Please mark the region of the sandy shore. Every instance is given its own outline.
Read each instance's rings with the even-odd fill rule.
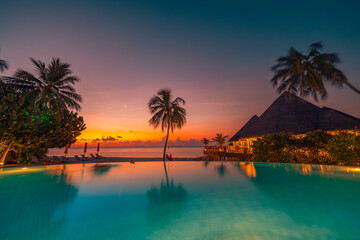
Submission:
[[[79,162],[72,162],[75,163],[92,163],[111,162],[130,162],[131,160],[135,160],[135,162],[147,162],[162,161],[162,158],[138,158],[120,157],[105,157],[101,159],[90,159],[83,161]],[[175,158],[171,161],[200,161],[200,158]],[[170,161],[166,160],[169,162],[172,162]]]
[[[101,159],[96,159],[88,158],[87,160],[81,161],[75,161],[72,157],[70,161],[62,163],[44,164],[41,165],[54,165],[73,164],[100,163],[104,163],[125,162],[130,162],[131,160],[135,160],[135,162],[153,162],[162,161],[162,158],[139,158],[119,157],[104,157]],[[14,167],[35,166],[42,166],[38,164],[7,164],[9,165],[0,166],[0,168]],[[168,161],[166,162],[179,161],[200,161],[200,158],[175,158],[171,161],[166,160]]]

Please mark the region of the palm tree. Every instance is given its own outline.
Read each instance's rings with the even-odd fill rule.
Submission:
[[[29,72],[22,69],[17,70],[13,77],[4,78],[4,82],[10,87],[21,93],[32,101],[38,106],[45,106],[49,108],[57,110],[60,114],[65,109],[69,108],[71,109],[80,110],[81,108],[79,104],[82,102],[82,97],[78,94],[76,92],[73,85],[80,80],[76,77],[71,75],[70,65],[66,63],[62,63],[59,58],[53,58],[50,64],[47,67],[44,62],[30,58],[30,60],[35,66],[37,76]]]
[[[336,68],[336,65],[341,62],[336,53],[323,53],[323,44],[319,43],[314,43],[309,46],[308,53],[304,55],[293,48],[290,49],[287,55],[279,58],[278,57],[277,64],[273,66],[274,76],[271,80],[274,87],[277,87],[277,91],[280,93],[287,91],[291,94],[291,93],[302,96],[312,95],[316,101],[318,98],[318,93],[324,100],[327,96],[327,92],[325,88],[325,83],[327,82],[340,88],[344,84],[360,95],[360,90],[356,88],[348,82],[346,77],[343,72]]]
[[[169,135],[170,129],[172,133],[175,128],[181,129],[186,122],[186,110],[179,105],[185,105],[185,100],[179,97],[178,96],[174,101],[170,89],[162,89],[158,91],[157,95],[155,95],[149,100],[148,105],[151,114],[154,114],[149,121],[149,124],[156,128],[161,125],[162,131],[166,130],[167,132],[164,149],[163,156],[163,161],[165,162],[166,147],[168,142]]]
[[[205,146],[206,148],[207,146],[211,141],[208,139],[207,138],[203,138],[201,141]]]
[[[8,69],[8,65],[7,61],[3,60],[0,60],[0,72],[2,72],[7,69]]]
[[[227,137],[228,139],[228,136],[223,136],[223,134],[219,133],[221,134],[217,134],[215,138],[213,138],[213,141],[218,143],[220,146],[221,147],[222,147],[226,140]]]

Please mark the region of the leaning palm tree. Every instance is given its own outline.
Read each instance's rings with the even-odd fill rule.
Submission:
[[[226,140],[227,137],[228,139],[228,136],[223,136],[223,134],[219,133],[221,134],[217,134],[215,138],[213,138],[214,143],[215,142],[219,144],[217,145],[221,145],[219,146],[222,147]]]
[[[277,64],[272,67],[274,75],[271,81],[274,87],[277,87],[277,91],[280,93],[287,91],[289,95],[292,93],[296,95],[305,96],[312,95],[315,100],[317,100],[319,95],[324,100],[327,96],[327,92],[325,87],[325,83],[329,83],[338,87],[340,87],[344,84],[346,85],[359,94],[360,94],[360,90],[358,89],[348,82],[346,77],[343,72],[339,70],[336,66],[340,61],[336,53],[324,53],[322,44],[320,42],[311,44],[306,55],[304,55],[293,48],[291,48],[286,56],[282,56],[277,60]]]
[[[165,161],[166,148],[167,146],[169,135],[170,129],[172,133],[175,128],[181,129],[186,122],[186,110],[179,105],[185,105],[185,100],[179,97],[178,96],[174,101],[170,89],[162,89],[155,95],[149,100],[148,106],[151,114],[154,114],[149,121],[149,124],[156,128],[161,125],[162,131],[167,131],[166,139],[163,154],[163,161]]]
[[[69,108],[71,109],[80,110],[81,108],[79,103],[82,102],[82,97],[78,94],[76,92],[73,85],[80,80],[76,77],[71,75],[70,65],[66,63],[62,63],[59,58],[53,58],[50,64],[47,67],[44,62],[30,58],[31,62],[34,63],[36,75],[22,69],[17,70],[13,77],[9,77],[3,78],[3,81],[10,87],[23,94],[24,97],[30,99],[37,106],[45,106],[55,110],[60,113],[65,109]]]

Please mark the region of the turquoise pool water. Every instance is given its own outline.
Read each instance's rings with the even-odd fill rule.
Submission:
[[[114,164],[109,168],[95,169],[93,164],[77,165],[0,169],[0,239],[88,239],[197,239],[353,239],[360,239],[360,169],[347,167],[258,163],[182,162],[171,162],[167,164],[166,173],[162,162],[143,162],[134,164],[124,163]]]

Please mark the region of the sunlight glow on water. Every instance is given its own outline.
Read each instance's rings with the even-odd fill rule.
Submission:
[[[133,164],[126,163],[112,164],[109,168],[95,169],[93,164],[84,164],[0,169],[0,239],[196,239],[358,239],[360,219],[360,173],[357,168],[330,166],[229,162],[167,162],[166,172],[162,162],[142,162]]]

